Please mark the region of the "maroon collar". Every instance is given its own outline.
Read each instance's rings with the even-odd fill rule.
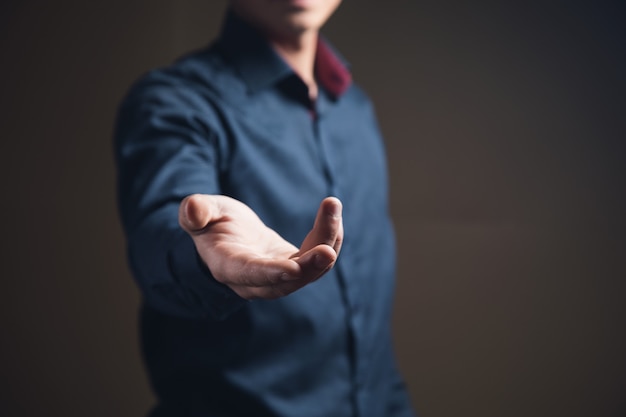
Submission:
[[[314,70],[318,80],[323,87],[335,97],[339,97],[348,89],[352,82],[352,77],[347,67],[342,60],[329,44],[320,38],[317,45]]]

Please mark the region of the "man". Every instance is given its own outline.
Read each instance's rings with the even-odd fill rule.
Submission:
[[[120,109],[116,138],[120,211],[127,238],[131,268],[145,300],[142,312],[142,336],[145,361],[159,402],[152,416],[412,416],[407,394],[395,366],[389,329],[394,276],[394,239],[388,212],[384,151],[371,105],[362,91],[354,85],[343,61],[319,35],[319,31],[341,0],[232,0],[222,33],[214,45],[146,75],[132,88]]]

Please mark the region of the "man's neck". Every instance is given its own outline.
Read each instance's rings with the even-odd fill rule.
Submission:
[[[293,69],[309,88],[309,96],[313,101],[317,96],[318,90],[317,83],[315,79],[314,68],[318,37],[318,31],[311,31],[302,34],[296,37],[288,38],[270,38],[270,42],[278,53]]]

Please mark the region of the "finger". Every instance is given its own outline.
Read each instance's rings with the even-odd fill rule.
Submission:
[[[287,295],[309,283],[303,276],[301,267],[295,260],[285,259],[254,258],[246,260],[238,269],[236,273],[232,274],[232,278],[226,283],[241,297],[247,299],[254,299],[258,298],[267,299],[273,299]]]
[[[192,235],[202,233],[208,227],[210,223],[217,220],[220,215],[219,205],[213,196],[201,194],[194,194],[184,198],[179,207],[179,224],[184,230]]]
[[[342,205],[339,199],[332,197],[328,197],[322,201],[318,210],[314,225],[312,229],[303,242],[300,249],[300,253],[304,253],[318,245],[324,244],[334,248],[341,231],[341,239],[343,238],[342,213]]]
[[[232,274],[234,278],[233,284],[242,286],[253,287],[270,287],[285,282],[299,279],[302,275],[300,266],[294,260],[288,259],[264,258],[249,258],[243,262],[236,273]]]
[[[248,300],[257,299],[267,299],[269,300],[284,297],[300,289],[309,283],[302,280],[295,280],[297,281],[286,282],[272,286],[260,287],[234,287],[233,290],[241,297]]]
[[[301,256],[295,259],[301,269],[301,276],[304,280],[309,282],[317,279],[333,267],[337,258],[337,254],[333,248],[325,244],[321,244],[306,252]]]
[[[238,277],[227,284],[241,297],[247,299],[273,299],[285,296],[318,279],[334,265],[337,256],[334,250],[327,245],[319,245],[298,258],[283,260],[258,258],[246,261],[244,266],[239,269],[239,273],[234,276]]]

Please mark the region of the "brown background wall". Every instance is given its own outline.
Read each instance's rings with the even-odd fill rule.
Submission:
[[[626,220],[626,145],[626,50],[623,7],[618,2],[507,2],[347,0],[325,31],[353,65],[355,77],[375,99],[388,148],[392,186],[392,209],[398,232],[400,269],[394,325],[399,360],[416,406],[425,417],[626,416]],[[161,1],[111,0],[104,2],[4,1],[0,7],[0,140],[3,227],[0,362],[0,416],[141,416],[152,402],[137,346],[136,317],[139,296],[125,265],[123,242],[115,207],[110,139],[115,107],[128,85],[144,70],[168,62],[190,48],[202,46],[217,32],[225,3],[195,0]]]

